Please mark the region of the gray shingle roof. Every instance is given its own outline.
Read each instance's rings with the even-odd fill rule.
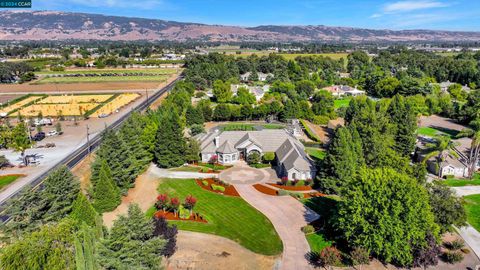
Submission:
[[[233,147],[233,145],[229,142],[231,141],[226,140],[217,150],[217,152],[225,154],[229,154],[238,152],[238,150]]]

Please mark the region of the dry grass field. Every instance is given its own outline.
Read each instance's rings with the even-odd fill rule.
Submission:
[[[0,109],[0,114],[4,114],[3,113],[7,114],[24,106],[27,104],[42,98],[42,96],[31,96],[5,107]]]
[[[136,99],[140,97],[140,95],[135,93],[132,93],[128,94],[122,94],[118,96],[103,106],[98,110],[90,116],[97,117],[100,115],[104,114],[108,115],[113,113],[114,112],[136,100]]]
[[[94,95],[73,95],[49,96],[39,101],[38,104],[59,104],[80,103],[102,103],[106,101],[114,95],[108,94],[96,94]]]
[[[63,115],[64,116],[78,116],[82,115],[90,110],[91,110],[100,105],[99,103],[72,103],[70,104],[34,104],[21,109],[19,111],[22,116],[29,117],[35,117],[41,112],[43,116],[47,116],[54,117]]]

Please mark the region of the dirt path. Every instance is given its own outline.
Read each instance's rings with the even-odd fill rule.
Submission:
[[[71,170],[72,174],[77,177],[79,179],[82,190],[86,191],[88,188],[90,184],[91,172],[91,166],[94,160],[94,154],[91,154],[91,155],[85,158]]]
[[[103,219],[104,225],[110,228],[119,215],[124,215],[127,213],[129,204],[134,203],[138,204],[142,211],[144,212],[150,208],[155,202],[158,195],[157,188],[160,182],[159,178],[153,174],[148,171],[146,173],[142,174],[137,178],[135,183],[135,187],[129,190],[127,196],[122,197],[122,202],[114,211],[103,214]]]
[[[290,270],[300,269],[304,270],[313,268],[304,256],[311,250],[301,228],[311,221],[318,219],[319,216],[311,210],[307,209],[299,202],[290,196],[271,196],[263,194],[254,189],[251,185],[235,185],[235,187],[243,199],[266,216],[273,224],[283,243],[283,251],[281,263],[279,269]]]
[[[167,269],[176,270],[185,270],[189,269],[204,270],[221,270],[225,269],[232,270],[240,270],[255,269],[262,270],[273,269],[277,257],[260,255],[252,252],[239,245],[239,244],[229,239],[213,235],[193,232],[179,231],[177,238],[177,245],[178,249],[174,255],[169,259]]]
[[[307,124],[310,129],[319,137],[321,142],[324,143],[328,143],[329,139],[329,135],[327,131],[326,132],[326,128],[319,125],[317,125],[306,120],[304,120]]]

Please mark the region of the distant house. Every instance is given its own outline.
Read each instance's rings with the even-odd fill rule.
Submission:
[[[433,157],[427,161],[427,167],[430,172],[434,173],[440,177],[445,178],[449,176],[452,176],[456,178],[463,178],[468,176],[469,170],[467,166],[455,157],[447,153],[445,153],[442,161],[438,162],[437,157]]]
[[[322,89],[328,91],[333,94],[332,95],[337,97],[348,96],[356,96],[365,95],[365,91],[359,90],[356,88],[351,87],[346,85],[332,85],[334,86],[329,86]]]
[[[269,73],[267,73],[257,72],[258,77],[258,81],[266,81],[269,77],[273,78],[274,76],[273,74]],[[249,80],[251,73],[252,72],[247,72],[245,73],[240,75],[240,80],[243,81],[249,81]]]
[[[217,158],[219,163],[224,164],[232,164],[247,157],[251,153],[256,152],[262,155],[268,152],[275,152],[277,166],[276,167],[278,175],[292,179],[305,180],[314,178],[316,173],[316,168],[305,152],[303,144],[298,141],[294,136],[285,130],[272,130],[267,129],[259,131],[215,131],[208,133],[203,133],[194,137],[200,142],[201,154],[201,158],[203,162],[209,162],[213,156]]]
[[[270,85],[258,86],[249,86],[245,84],[232,84],[231,86],[231,90],[234,96],[236,96],[237,93],[239,88],[243,87],[249,90],[250,93],[254,95],[257,101],[261,100],[265,94],[265,93],[269,91]]]
[[[457,84],[449,81],[445,81],[447,82],[443,82],[439,83],[440,88],[442,92],[447,92],[449,87],[452,85]],[[468,86],[464,85],[463,87],[462,85],[462,90],[466,91],[467,92],[471,90]]]

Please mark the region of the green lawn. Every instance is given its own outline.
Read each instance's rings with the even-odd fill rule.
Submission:
[[[337,109],[343,107],[348,107],[348,106],[350,103],[351,99],[349,98],[345,98],[343,99],[338,99],[334,100],[334,108]]]
[[[116,76],[94,77],[52,77],[41,79],[33,84],[41,84],[64,83],[97,83],[120,82],[162,82],[167,79],[167,75],[161,75],[157,76]]]
[[[305,149],[307,153],[308,154],[312,157],[319,160],[323,160],[325,158],[326,154],[326,152],[321,149],[317,148],[310,147],[306,147]]]
[[[472,180],[464,179],[451,179],[441,180],[440,183],[448,186],[455,187],[467,186],[472,185],[470,186],[480,185],[480,174],[474,174],[473,178]]]
[[[474,194],[476,195],[472,195],[466,196],[464,197],[465,201],[465,208],[467,215],[467,219],[468,223],[472,226],[478,231],[480,231],[480,194]]]
[[[310,248],[312,252],[318,252],[322,251],[325,247],[327,247],[331,246],[333,242],[325,240],[324,235],[320,232],[316,232],[305,236],[309,244]]]
[[[261,254],[268,255],[277,255],[281,253],[283,249],[282,243],[271,222],[261,213],[252,207],[246,202],[242,198],[219,195],[205,190],[200,187],[193,180],[163,179],[158,189],[160,193],[166,193],[172,196],[177,196],[183,200],[189,193],[199,200],[194,210],[202,215],[207,219],[208,223],[201,223],[185,221],[170,221],[170,223],[176,224],[179,229],[213,234],[225,237],[235,241],[251,251]],[[149,214],[153,214],[151,210]]]
[[[8,175],[4,176],[0,176],[0,189],[4,189],[3,188],[16,180],[22,176],[20,175]]]
[[[452,137],[452,138],[456,136],[459,132],[455,130],[445,129],[436,128],[428,127],[421,127],[417,129],[418,134],[421,135],[432,137],[438,135],[442,135]]]

